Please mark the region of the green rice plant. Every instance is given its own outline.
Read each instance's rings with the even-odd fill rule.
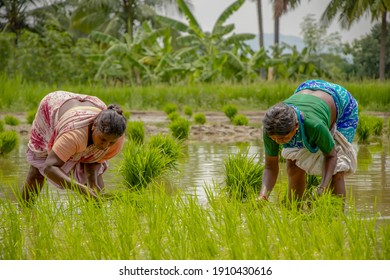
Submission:
[[[185,115],[189,118],[191,118],[193,114],[193,111],[191,107],[187,105],[185,105],[183,109]]]
[[[382,131],[384,126],[384,120],[385,119],[374,116],[371,116],[370,121],[370,126],[373,133],[373,135],[377,136],[381,136],[382,135]]]
[[[13,126],[16,126],[20,124],[20,123],[19,119],[11,115],[6,115],[4,118],[4,120],[5,124]]]
[[[386,120],[388,120],[387,123],[387,132],[390,137],[390,117]]]
[[[369,138],[371,134],[371,132],[368,117],[364,115],[359,116],[359,120],[356,132],[358,137],[358,143],[363,144],[368,144],[369,142]]]
[[[181,117],[173,121],[169,124],[169,128],[171,131],[173,136],[178,139],[181,140],[187,139],[189,137],[190,129],[190,122],[186,119]]]
[[[167,193],[162,184],[152,183],[151,188],[143,189],[137,192],[121,190],[120,194],[107,201],[102,201],[99,207],[74,192],[51,192],[44,190],[33,207],[20,209],[19,205],[10,200],[0,199],[0,260],[66,260],[70,259],[85,260],[179,260],[187,259],[206,260],[252,260],[256,259],[273,260],[388,260],[390,255],[390,224],[377,218],[381,215],[367,215],[357,211],[352,198],[348,202],[349,208],[344,214],[339,207],[343,204],[342,200],[330,195],[325,195],[313,201],[313,207],[304,211],[293,208],[289,209],[270,203],[258,208],[255,198],[248,199],[246,204],[213,191],[220,186],[205,186],[206,202],[202,204],[192,193]]]
[[[169,135],[159,134],[155,134],[148,139],[147,147],[153,149],[157,149],[161,155],[165,156],[165,162],[169,168],[176,168],[178,159],[183,155],[183,146],[181,142]]]
[[[173,111],[175,112],[172,112],[168,114],[168,118],[171,122],[176,120],[181,117],[179,112]]]
[[[145,136],[145,132],[144,123],[141,121],[131,121],[127,123],[126,134],[130,140],[131,140],[138,144],[142,144],[144,141]]]
[[[5,125],[3,120],[0,120],[0,132],[6,131],[5,130]]]
[[[194,116],[194,120],[196,124],[205,124],[206,122],[206,116],[202,113],[196,113]]]
[[[279,145],[278,152],[278,160],[279,162],[284,163],[286,162],[286,160],[282,155],[282,151],[284,147],[282,146],[284,145]]]
[[[163,108],[163,111],[168,115],[173,112],[176,112],[178,109],[178,105],[174,103],[166,103]]]
[[[124,109],[123,114],[127,121],[130,117],[131,115],[131,112],[127,110],[125,110]]]
[[[306,174],[306,188],[307,190],[311,190],[314,187],[319,185],[322,177],[314,175]]]
[[[28,124],[32,124],[35,118],[37,110],[32,110],[28,111],[26,116],[26,120]]]
[[[224,114],[232,121],[234,117],[235,117],[238,112],[238,110],[236,106],[237,105],[232,104],[228,104],[224,106],[223,109]]]
[[[17,146],[19,142],[19,138],[17,133],[14,131],[2,131],[4,132],[0,132],[0,155],[3,155],[11,152]]]
[[[239,153],[235,154],[229,154],[227,158],[224,161],[225,190],[229,196],[234,198],[240,200],[246,199],[250,197],[256,196],[259,192],[262,185],[262,177],[264,166],[256,162],[255,161],[256,155],[250,156],[246,153]]]
[[[247,117],[243,114],[238,114],[234,116],[232,120],[232,124],[236,125],[237,126],[244,126],[248,125],[249,122]]]
[[[160,176],[166,172],[169,165],[168,158],[163,155],[158,147],[146,147],[142,145],[139,145],[133,142],[129,142],[126,146],[123,152],[123,160],[119,168],[119,171],[123,178],[126,187],[131,190],[139,190],[146,187]]]

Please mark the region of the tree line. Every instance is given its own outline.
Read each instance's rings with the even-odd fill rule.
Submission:
[[[310,14],[301,23],[305,49],[299,50],[294,46],[279,43],[278,20],[283,14],[300,5],[302,1],[274,1],[275,39],[272,50],[266,50],[263,45],[262,33],[261,0],[257,0],[260,49],[255,51],[247,43],[256,35],[236,33],[234,24],[228,24],[227,20],[243,6],[245,0],[237,0],[223,10],[217,19],[211,31],[204,31],[192,12],[190,0],[127,0],[121,1],[99,0],[92,1],[82,0],[54,1],[50,4],[37,0],[1,0],[0,5],[0,73],[10,77],[19,76],[28,81],[40,81],[48,83],[77,83],[100,82],[104,84],[118,84],[141,85],[165,83],[214,82],[252,82],[261,79],[301,79],[308,78],[351,79],[389,79],[389,71],[383,71],[390,66],[388,42],[390,37],[387,28],[386,14],[390,6],[390,0],[372,1],[332,1],[324,12],[322,22],[316,22]],[[367,12],[368,8],[373,19],[383,19],[378,24],[374,25],[370,34],[350,44],[342,44],[340,33],[327,34],[324,22],[328,23],[340,14],[348,26]],[[168,13],[180,13],[185,20],[177,20]]]

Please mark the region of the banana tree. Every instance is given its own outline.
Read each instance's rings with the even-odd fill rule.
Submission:
[[[106,50],[104,54],[100,68],[95,77],[97,79],[117,79],[125,81],[130,81],[131,84],[147,84],[161,82],[169,82],[186,72],[186,68],[177,63],[172,55],[172,49],[169,29],[165,28],[161,29],[153,29],[148,22],[144,22],[141,28],[139,28],[132,39],[128,34],[119,39],[104,33],[95,31],[90,34],[91,39],[105,45]]]
[[[158,17],[160,23],[170,28],[179,34],[175,39],[174,45],[177,46],[173,56],[180,60],[192,74],[191,79],[199,81],[214,81],[225,78],[224,76],[231,72],[231,70],[238,66],[234,58],[247,53],[247,46],[246,41],[254,38],[254,34],[238,34],[234,33],[235,25],[226,23],[230,16],[235,12],[244,4],[245,0],[237,0],[225,9],[218,18],[210,32],[203,31],[200,25],[184,0],[177,0],[178,6],[187,20],[187,24],[174,19],[162,16]]]
[[[282,44],[280,50],[282,51],[279,57],[271,60],[271,65],[274,66],[275,72],[275,77],[283,79],[294,79],[294,80],[317,77],[318,78],[325,77],[330,78],[331,76],[325,65],[319,57],[311,55],[309,50],[306,46],[300,53],[295,46],[292,47],[286,44]],[[285,48],[290,49],[290,52],[283,51]]]

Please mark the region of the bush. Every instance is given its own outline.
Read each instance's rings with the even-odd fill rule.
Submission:
[[[141,121],[132,121],[127,123],[126,133],[129,139],[133,141],[138,144],[142,144],[144,141],[145,136],[144,127],[144,123]]]
[[[223,111],[226,116],[231,120],[233,119],[236,114],[237,114],[238,110],[236,106],[232,104],[228,104],[223,107]]]
[[[18,134],[14,131],[2,131],[4,132],[0,132],[0,155],[2,155],[6,154],[10,152],[18,145],[19,141]]]
[[[203,124],[206,123],[206,118],[204,114],[202,113],[198,113],[194,115],[194,117],[195,123],[199,124]]]
[[[247,117],[245,115],[241,114],[234,116],[233,120],[232,118],[232,122],[234,125],[241,126],[248,125],[249,122]]]
[[[190,122],[184,118],[180,117],[172,122],[169,126],[169,128],[171,131],[173,136],[178,139],[180,140],[187,139],[189,135],[190,129]]]
[[[20,121],[16,117],[9,115],[8,115],[4,117],[4,120],[5,124],[13,126],[15,126],[19,125]]]

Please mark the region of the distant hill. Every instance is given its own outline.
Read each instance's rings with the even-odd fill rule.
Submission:
[[[297,36],[287,35],[282,35],[281,33],[279,40],[281,44],[283,42],[291,46],[296,46],[298,51],[301,52],[304,47],[303,39]],[[264,34],[264,43],[266,50],[270,50],[270,46],[272,46],[274,41],[274,35],[272,34]],[[253,40],[248,40],[248,43],[253,50],[255,51],[259,50],[259,42],[258,35],[256,35],[256,36]]]

